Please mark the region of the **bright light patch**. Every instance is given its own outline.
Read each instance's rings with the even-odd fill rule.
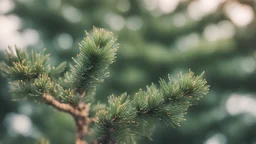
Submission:
[[[133,17],[129,17],[127,20],[127,27],[132,30],[137,30],[141,28],[143,24],[143,23],[142,19],[138,16],[131,16]]]
[[[173,12],[176,8],[180,2],[180,0],[158,0],[158,3],[160,11],[164,14],[167,14]]]
[[[190,34],[186,35],[188,36],[184,36],[180,38],[176,41],[176,46],[179,50],[184,51],[188,50],[192,48],[194,48],[198,46],[200,42],[200,37],[198,33],[192,33]]]
[[[61,34],[60,34],[57,39],[57,42],[60,48],[64,49],[68,49],[72,47],[73,43],[73,39],[69,34],[65,33]]]
[[[219,21],[218,26],[219,30],[220,38],[224,39],[228,39],[233,37],[235,34],[235,28],[233,24],[229,21],[225,20],[224,20],[220,22]]]
[[[250,6],[244,5],[234,1],[232,1],[225,5],[224,9],[226,14],[231,20],[234,24],[240,27],[243,27],[247,25],[253,20],[254,14],[253,10]]]
[[[157,7],[157,0],[144,0],[144,6],[148,11],[152,11],[156,9]]]
[[[215,134],[208,139],[204,144],[226,144],[226,138],[223,134],[219,133]]]
[[[4,14],[10,11],[14,8],[14,4],[12,0],[0,0],[0,15],[1,13]]]
[[[226,103],[226,108],[229,114],[232,115],[238,115],[243,113],[247,113],[252,115],[255,116],[256,116],[256,99],[252,97],[254,96],[248,95],[232,94],[228,99]]]
[[[37,43],[39,40],[39,34],[36,30],[30,29],[25,29],[22,33],[22,35],[23,39],[27,46],[29,45],[33,45]]]
[[[242,70],[243,70],[248,73],[250,73],[254,72],[255,68],[256,68],[256,64],[255,59],[254,59],[250,57],[247,57],[243,59],[242,58],[241,65]]]
[[[7,45],[14,46],[15,44],[19,47],[24,48],[26,46],[20,33],[18,30],[19,30],[21,26],[21,22],[20,18],[15,15],[1,16],[0,14],[0,49],[5,49],[9,46]]]
[[[191,18],[195,20],[201,20],[201,19],[204,15],[201,10],[200,7],[199,3],[197,2],[199,1],[194,1],[190,3],[187,8],[188,13]]]
[[[112,13],[108,13],[105,18],[106,23],[110,26],[110,28],[117,31],[121,30],[124,26],[124,24],[125,22],[123,17],[119,15]]]
[[[70,5],[65,5],[65,7],[64,5],[62,9],[62,13],[64,17],[64,18],[70,22],[77,23],[81,21],[82,17],[82,15],[80,11],[74,7]]]
[[[21,33],[19,30],[21,26],[21,22],[20,18],[15,15],[10,15],[6,16],[0,16],[0,49],[6,49],[9,45],[12,46],[17,45],[17,47],[21,48],[25,48],[28,46],[34,45],[38,42],[40,38],[39,34],[36,30],[30,29],[26,29]]]
[[[196,0],[198,1],[193,1],[188,5],[188,9],[187,10],[190,17],[195,20],[201,20],[202,18],[203,17],[207,15],[215,12],[221,3],[222,3],[226,0]]]
[[[203,36],[209,41],[216,41],[222,39],[228,39],[233,37],[235,33],[235,29],[232,23],[231,23],[227,21],[222,21],[217,24],[210,24],[205,28],[203,32]]]
[[[198,2],[201,12],[205,13],[206,14],[214,13],[217,9],[218,7],[224,0],[199,0]]]
[[[130,10],[130,4],[129,0],[120,0],[119,2],[118,0],[116,6],[118,10],[122,12],[126,12]]]
[[[218,40],[220,33],[219,35],[219,30],[217,26],[215,24],[211,24],[209,25],[204,29],[203,34],[205,38],[209,41],[214,41]]]
[[[32,126],[31,120],[27,116],[18,114],[10,113],[12,114],[9,114],[5,117],[4,122],[6,125],[9,133],[13,135],[19,134],[22,135],[27,136],[31,134]]]
[[[0,25],[1,31],[0,35],[3,36],[11,32],[17,31],[21,26],[21,23],[20,18],[15,15],[11,15],[7,16],[0,16],[0,22],[1,20]]]
[[[178,13],[174,15],[173,18],[173,24],[178,27],[181,27],[185,25],[187,21],[186,18],[186,16],[182,13]]]

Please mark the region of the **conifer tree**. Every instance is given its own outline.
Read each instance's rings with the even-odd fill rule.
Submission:
[[[17,48],[11,48],[7,49],[7,61],[0,63],[1,74],[5,77],[9,79],[11,92],[15,99],[26,99],[33,102],[47,104],[63,112],[70,114],[74,119],[77,128],[75,144],[84,144],[89,143],[84,140],[84,136],[89,135],[96,138],[92,143],[102,143],[106,144],[123,143],[134,143],[139,137],[144,136],[150,137],[155,125],[159,123],[164,126],[168,126],[175,127],[180,126],[180,123],[185,120],[184,116],[191,105],[202,97],[207,94],[209,86],[203,77],[203,73],[196,77],[192,71],[185,74],[180,73],[176,80],[169,75],[167,81],[163,79],[159,79],[159,85],[153,83],[144,89],[140,89],[136,94],[130,96],[126,92],[118,96],[111,95],[108,99],[108,104],[104,106],[95,103],[94,98],[97,85],[101,83],[109,76],[108,67],[115,61],[117,49],[119,45],[112,33],[103,29],[93,28],[92,33],[86,33],[86,37],[79,43],[80,51],[77,57],[73,58],[73,62],[68,68],[66,61],[55,67],[50,64],[49,54],[44,51],[38,53],[31,50],[23,51]]]

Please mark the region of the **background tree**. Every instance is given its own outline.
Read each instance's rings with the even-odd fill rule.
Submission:
[[[224,144],[229,143],[235,144],[255,142],[255,113],[254,109],[255,103],[254,90],[255,78],[255,56],[254,52],[255,22],[255,1],[209,1],[205,0],[195,1],[176,1],[171,4],[162,0],[132,1],[134,0],[84,1],[77,0],[73,1],[48,1],[19,0],[10,2],[15,5],[9,12],[2,10],[1,23],[6,23],[1,32],[3,38],[0,43],[2,50],[11,44],[16,44],[20,47],[47,48],[47,52],[51,53],[51,58],[54,65],[75,56],[78,52],[76,48],[78,43],[84,35],[83,31],[91,29],[93,25],[113,30],[117,36],[122,47],[118,52],[117,62],[110,69],[111,74],[103,86],[98,87],[96,98],[106,102],[107,97],[101,97],[112,94],[119,95],[126,90],[130,94],[136,93],[137,88],[142,88],[146,85],[158,81],[160,77],[167,79],[166,72],[175,75],[180,71],[185,71],[191,68],[196,74],[205,70],[211,90],[208,96],[203,99],[197,106],[192,108],[186,117],[189,121],[183,122],[183,127],[176,129],[157,128],[152,137],[153,141],[146,138],[140,141],[147,143],[167,143],[171,141],[175,143],[204,143],[208,144],[212,142]],[[6,81],[1,77],[1,102],[0,106],[1,134],[0,138],[2,143],[31,143],[43,137],[50,139],[54,143],[71,143],[75,129],[72,124],[72,118],[61,113],[54,112],[46,107],[39,108],[25,102],[10,102]],[[14,118],[30,122],[32,131],[21,133],[12,127],[15,123]],[[12,26],[16,27],[15,23],[20,23],[20,28],[12,34],[3,32]],[[51,129],[57,120],[60,125],[55,129]],[[47,114],[48,121],[43,120]],[[14,40],[8,43],[10,39]]]

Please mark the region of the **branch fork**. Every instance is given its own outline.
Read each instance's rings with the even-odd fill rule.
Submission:
[[[95,118],[90,118],[89,116],[90,104],[86,104],[82,102],[79,103],[77,107],[74,106],[70,104],[62,103],[55,99],[52,95],[48,94],[44,94],[43,97],[45,103],[52,106],[60,111],[67,113],[69,113],[74,118],[76,125],[76,130],[77,128],[76,135],[76,143],[74,144],[87,144],[87,142],[83,140],[83,137],[88,134],[88,128],[90,124],[90,123],[95,121]]]

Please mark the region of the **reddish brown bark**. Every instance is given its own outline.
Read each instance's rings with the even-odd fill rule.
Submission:
[[[86,144],[88,143],[84,140],[83,139],[84,136],[88,134],[88,128],[91,122],[95,120],[94,118],[90,118],[89,116],[90,104],[80,103],[76,107],[72,105],[63,103],[61,103],[52,96],[48,94],[45,94],[43,97],[44,101],[48,104],[52,106],[61,111],[68,113],[72,115],[75,121],[76,125],[76,140],[75,144]]]

